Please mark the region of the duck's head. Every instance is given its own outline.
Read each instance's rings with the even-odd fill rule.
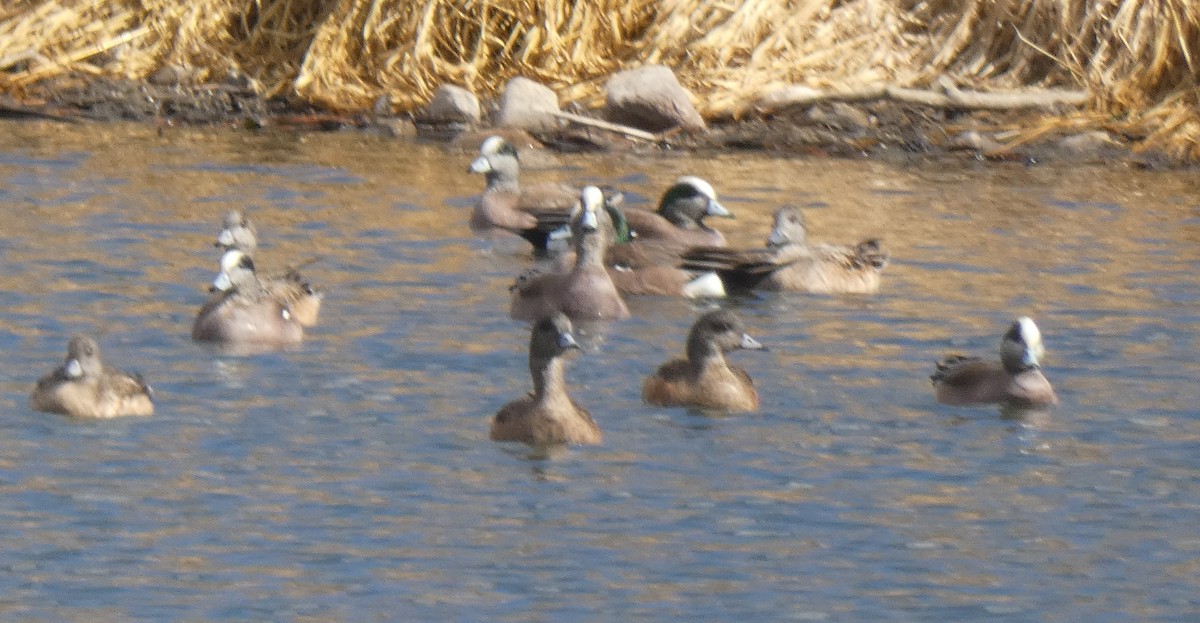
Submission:
[[[806,242],[806,226],[804,214],[798,206],[788,205],[780,208],[775,212],[772,230],[767,240],[767,246],[774,247],[790,244],[802,244]]]
[[[1038,368],[1045,353],[1040,331],[1031,318],[1027,317],[1020,317],[1012,323],[1002,339],[1000,350],[1002,364],[1009,371],[1017,371]]]
[[[255,266],[250,256],[237,248],[226,251],[223,255],[220,262],[220,272],[214,280],[211,287],[211,291],[226,291],[249,282],[255,277]]]
[[[516,178],[519,167],[519,159],[517,150],[510,143],[500,136],[490,136],[481,145],[479,155],[468,167],[468,172],[483,174],[490,180],[494,177],[509,177]]]
[[[684,176],[677,179],[675,183],[665,191],[659,203],[657,212],[669,221],[678,226],[686,228],[702,224],[704,218],[711,216],[733,218],[733,214],[720,203],[711,184],[701,178],[693,176]]]
[[[83,335],[76,335],[71,338],[68,344],[68,352],[64,367],[67,376],[73,379],[101,375],[103,367],[97,342],[90,337]]]

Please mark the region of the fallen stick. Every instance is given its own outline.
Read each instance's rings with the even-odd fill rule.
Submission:
[[[653,142],[659,140],[658,135],[635,128],[579,115],[560,111],[544,111],[558,118],[579,124],[626,135],[631,137]]]
[[[824,91],[799,85],[791,85],[769,92],[757,101],[754,108],[761,114],[774,114],[789,108],[833,101],[866,101],[884,99],[939,108],[953,108],[975,110],[1012,110],[1026,108],[1043,108],[1058,105],[1080,106],[1086,104],[1091,95],[1084,90],[1030,89],[995,92],[965,91],[943,84],[941,90],[918,89],[895,86],[874,86],[838,91]]]

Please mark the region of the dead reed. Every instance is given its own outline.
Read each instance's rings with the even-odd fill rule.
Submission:
[[[986,90],[1022,87],[1085,88],[1094,96],[1086,111],[1074,115],[1128,134],[1148,148],[1166,149],[1178,156],[1200,161],[1200,88],[1197,83],[1200,54],[1200,3],[1190,0],[758,0],[718,3],[701,0],[72,0],[17,0],[0,5],[0,89],[19,92],[64,75],[144,78],[167,62],[188,68],[196,80],[216,80],[232,69],[256,78],[266,94],[290,94],[337,109],[368,109],[384,96],[394,110],[412,110],[425,103],[438,83],[456,83],[489,98],[512,76],[524,75],[551,85],[566,99],[595,104],[604,79],[616,69],[654,61],[672,66],[697,96],[699,110],[709,118],[747,115],[762,95],[788,83],[836,89],[875,85],[926,86],[945,76],[964,88]]]

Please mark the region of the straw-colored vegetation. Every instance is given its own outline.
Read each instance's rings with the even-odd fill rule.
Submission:
[[[620,68],[656,61],[672,66],[697,97],[700,111],[709,118],[748,115],[761,97],[792,83],[833,90],[883,85],[925,87],[947,77],[961,87],[983,91],[1033,86],[1087,90],[1093,96],[1085,110],[1069,122],[1120,130],[1148,147],[1168,148],[1181,156],[1200,159],[1200,73],[1200,4],[1192,0],[747,0],[739,3],[684,0],[131,0],[11,0],[0,7],[0,90],[28,92],[63,74],[144,78],[166,62],[194,69],[197,80],[216,80],[233,68],[257,79],[266,94],[290,93],[336,109],[365,109],[385,95],[395,110],[412,110],[423,104],[440,82],[461,84],[486,97],[495,95],[509,77],[522,74],[553,86],[565,99],[595,104],[606,76]]]

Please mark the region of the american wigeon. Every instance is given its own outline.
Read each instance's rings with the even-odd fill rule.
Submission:
[[[289,267],[281,274],[265,276],[256,276],[261,287],[288,309],[295,320],[303,327],[312,327],[317,323],[324,294],[318,291],[300,275],[297,269]],[[215,292],[229,290],[233,285],[229,274],[229,270],[243,270],[241,263],[248,262],[253,266],[253,260],[239,249],[233,248],[224,253],[221,260],[221,269],[209,290]]]
[[[672,252],[653,244],[643,248],[649,251],[662,250],[661,254],[654,261],[646,258],[635,267],[614,263],[606,259],[605,266],[611,280],[620,295],[640,295],[685,296],[690,298],[711,297],[725,297],[722,281],[712,272],[710,280],[698,279],[696,273],[676,267],[680,260],[678,252]],[[620,243],[608,246],[609,250],[628,246],[630,232],[622,208],[605,202],[605,212],[614,222],[613,229]],[[577,255],[572,251],[556,254],[554,264],[561,273],[567,273],[577,260]],[[597,218],[602,228],[604,219]]]
[[[730,290],[760,289],[798,291],[816,293],[875,293],[880,286],[880,273],[887,264],[890,256],[881,248],[878,239],[869,239],[852,246],[808,243],[803,213],[797,206],[784,206],[775,212],[774,223],[765,248],[742,250],[712,247],[696,247],[684,252],[682,267],[699,271],[716,271]]]
[[[485,174],[486,188],[478,200],[471,215],[470,226],[473,231],[482,232],[500,230],[511,232],[528,240],[537,249],[545,251],[550,233],[565,224],[578,201],[579,190],[565,184],[549,183],[522,186],[519,182],[519,162],[517,150],[500,136],[491,136],[482,143],[478,157],[469,165],[468,172]]]
[[[250,220],[240,210],[232,209],[224,216],[223,225],[213,245],[225,250],[236,248],[240,249],[249,254],[253,254],[257,246],[256,228]]]
[[[660,366],[654,375],[647,377],[643,384],[642,397],[645,402],[661,406],[685,406],[732,411],[753,411],[759,407],[759,397],[752,380],[744,370],[727,364],[724,353],[737,349],[765,350],[764,346],[752,338],[745,330],[741,319],[730,310],[717,310],[701,316],[693,325],[688,336],[685,358],[674,359]]]
[[[629,316],[629,310],[614,285],[604,265],[603,258],[611,230],[608,213],[602,209],[603,195],[597,187],[588,186],[581,191],[579,205],[572,219],[572,234],[575,246],[575,261],[569,270],[546,273],[529,273],[522,275],[512,287],[511,316],[517,319],[537,320],[561,311],[572,319],[621,319]]]
[[[130,375],[104,366],[96,340],[79,334],[70,339],[65,363],[38,379],[30,397],[31,406],[35,410],[89,418],[111,418],[121,416],[148,416],[154,413],[151,389],[139,375]]]
[[[612,279],[621,295],[647,295],[701,297],[725,297],[724,284],[714,275],[697,280],[697,272],[679,268],[684,252],[696,245],[724,246],[725,240],[720,232],[708,228],[702,223],[704,216],[733,216],[717,202],[710,186],[699,178],[684,177],[665,194],[658,213],[649,213],[630,208],[612,207],[609,212],[618,214],[628,223],[628,213],[638,214],[642,225],[639,231],[629,224],[632,239],[611,245],[606,252],[606,262]]]
[[[1001,340],[999,362],[958,355],[950,356],[937,363],[935,373],[930,376],[938,402],[950,405],[962,405],[1004,403],[1031,407],[1054,405],[1058,402],[1055,391],[1041,371],[1040,362],[1044,350],[1039,329],[1030,317],[1022,317],[1014,321]]]
[[[251,258],[240,250],[232,249],[222,256],[222,275],[217,281],[228,281],[226,289],[217,289],[202,306],[195,319],[192,331],[192,340],[215,343],[238,349],[251,349],[270,348],[298,344],[303,340],[303,329],[291,309],[261,283],[256,276]]]
[[[595,445],[602,441],[602,433],[587,411],[568,396],[564,375],[565,355],[580,348],[571,334],[571,321],[563,314],[557,313],[536,323],[531,332],[529,352],[529,367],[534,390],[528,395],[508,403],[493,417],[489,438],[498,441],[516,441],[533,445],[566,444]]]
[[[295,318],[304,327],[316,326],[324,294],[318,291],[299,272],[300,266],[288,266],[282,272],[256,273],[261,285],[288,307]],[[257,246],[256,228],[246,215],[234,208],[227,213],[223,222],[223,227],[214,245],[227,251],[238,250],[249,256],[253,256]],[[225,290],[229,287],[228,276],[221,272],[214,281],[210,291]],[[222,262],[223,267],[226,259],[223,255]],[[308,260],[305,264],[316,260]]]
[[[682,176],[663,193],[656,211],[628,208],[625,213],[637,241],[659,240],[672,242],[687,246],[723,246],[726,240],[721,232],[710,228],[703,221],[710,216],[733,218],[732,214],[717,199],[715,191],[707,181],[695,176]],[[631,259],[619,256],[610,256],[613,261],[632,266]]]

